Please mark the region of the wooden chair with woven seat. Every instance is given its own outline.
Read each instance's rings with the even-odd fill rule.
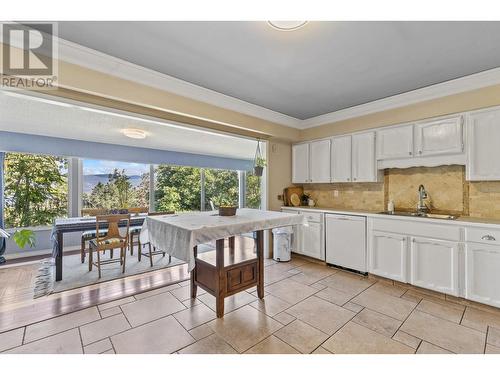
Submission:
[[[130,236],[129,243],[130,251],[130,255],[133,255],[134,245],[138,245],[139,253],[141,245],[140,240],[140,233],[142,226],[133,226],[131,227],[130,228]],[[149,207],[131,207],[133,208],[128,208],[128,213],[132,215],[147,214],[149,209],[147,208]],[[135,237],[138,240],[134,241]]]
[[[125,273],[126,254],[127,252],[129,236],[130,218],[130,214],[118,214],[114,215],[108,215],[96,216],[96,238],[89,242],[89,271],[91,271],[93,265],[97,266],[99,278],[101,278],[101,265],[106,264],[119,262],[122,266],[122,273]],[[109,250],[113,253],[113,250],[118,248],[120,249],[120,259],[114,259],[112,258],[101,261],[100,253]],[[120,235],[119,225],[121,221],[126,221],[126,230],[124,235]],[[100,236],[102,230],[101,227],[107,227],[107,234],[104,236]],[[97,257],[97,262],[93,262],[93,253],[95,250]]]
[[[162,250],[156,250],[156,248],[151,246],[150,242],[142,245],[143,249],[145,245],[148,245],[148,252],[143,253],[140,246],[139,247],[138,260],[141,261],[141,256],[144,256],[149,257],[151,267],[153,267],[153,256],[161,254],[164,257],[166,253]],[[152,216],[171,215],[176,213],[173,211],[167,211],[165,212],[150,212],[149,211],[148,216]],[[169,255],[169,264],[171,261],[171,255]]]
[[[81,240],[81,262],[84,263],[86,255],[85,256],[85,251],[87,244],[87,242],[96,238],[96,230],[89,230],[91,231],[86,231],[82,233]],[[109,211],[106,209],[87,208],[81,210],[81,216],[84,217],[89,216],[106,215]],[[104,229],[100,231],[100,236],[106,236],[106,230]]]

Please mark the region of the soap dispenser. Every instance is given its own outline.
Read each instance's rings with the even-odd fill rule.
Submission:
[[[387,208],[388,213],[392,214],[394,213],[395,205],[394,207],[394,202],[391,198],[388,203]]]

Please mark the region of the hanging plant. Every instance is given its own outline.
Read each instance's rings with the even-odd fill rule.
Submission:
[[[260,140],[257,140],[257,147],[254,160],[254,175],[260,177],[263,175],[263,170],[266,165],[267,165],[267,161],[266,160],[262,155],[260,147]]]

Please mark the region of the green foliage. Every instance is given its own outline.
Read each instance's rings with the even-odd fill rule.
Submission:
[[[177,212],[182,211],[187,211],[200,210],[200,198],[201,192],[200,175],[200,168],[185,167],[166,165],[159,165],[156,170],[156,185],[155,194],[157,211],[168,211],[172,210]]]
[[[35,246],[35,235],[33,231],[32,230],[24,229],[20,229],[22,230],[17,230],[12,236],[12,238],[19,248],[24,249],[25,246],[28,245],[32,248]]]
[[[258,209],[261,207],[261,180],[259,177],[249,173],[247,173],[246,178],[246,207]]]
[[[90,193],[84,193],[82,198],[83,200],[83,207],[88,208],[96,208],[117,209],[133,207],[149,207],[149,173],[144,173],[141,177],[141,184],[135,189],[130,182],[130,177],[126,175],[125,170],[119,170],[115,168],[108,176],[108,182],[104,184],[100,182],[96,184]]]
[[[265,158],[261,157],[257,157],[255,161],[255,166],[260,167],[265,167],[267,164],[267,162]]]
[[[67,197],[68,193],[67,170],[67,160],[61,157],[13,153],[7,153],[5,160],[5,227],[23,227],[52,224],[54,218],[67,215]]]
[[[215,206],[237,206],[239,193],[238,174],[236,171],[213,169],[205,169],[205,200],[206,209],[210,209],[210,205],[209,202],[212,201]]]

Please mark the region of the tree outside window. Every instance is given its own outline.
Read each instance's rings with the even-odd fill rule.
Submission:
[[[83,174],[84,191],[82,197],[82,204],[84,208],[124,209],[134,207],[149,207],[149,165],[141,164],[106,161],[92,160],[87,159],[83,161],[84,176]]]
[[[36,226],[52,224],[55,218],[67,216],[68,210],[68,160],[62,157],[16,153],[7,153],[5,157],[5,168],[4,172],[5,186],[4,190],[5,208],[5,228]]]

